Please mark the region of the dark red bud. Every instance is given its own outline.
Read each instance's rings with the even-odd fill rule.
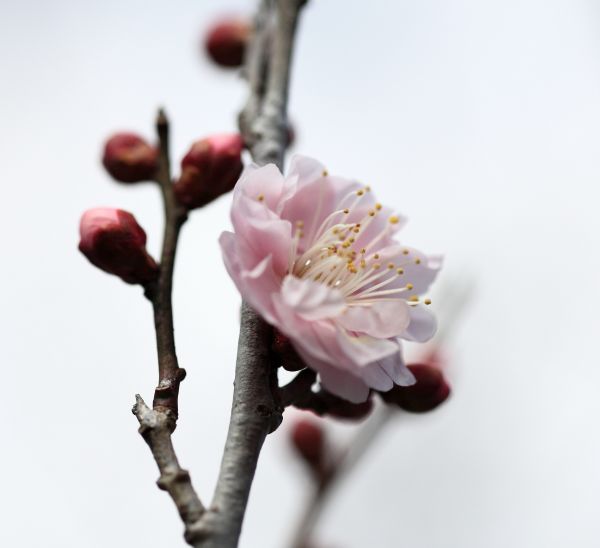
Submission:
[[[200,207],[210,202],[233,189],[243,169],[243,164],[241,156],[243,145],[242,137],[238,134],[215,135],[195,142],[181,162],[182,173],[179,179],[175,184],[174,189],[178,201],[189,209]]]
[[[288,121],[286,137],[287,137],[286,147],[290,147],[294,144],[296,137],[296,131],[294,125],[290,122]]]
[[[288,371],[298,371],[304,369],[306,365],[294,349],[288,337],[277,330],[275,330],[272,345],[272,350],[277,358],[277,366],[281,366]]]
[[[320,425],[313,420],[303,419],[298,420],[292,427],[291,434],[291,439],[292,445],[303,460],[314,470],[320,470],[324,456],[325,444],[324,433]]]
[[[146,235],[144,231],[139,225],[132,214],[122,210],[113,208],[95,208],[86,211],[83,215],[80,222],[80,238],[79,249],[88,259],[91,263],[104,271],[118,276],[128,283],[133,284],[145,284],[155,279],[158,274],[158,268],[154,260],[146,251]]]
[[[361,403],[353,403],[342,400],[331,403],[326,412],[326,414],[338,419],[353,420],[361,420],[371,413],[373,406],[372,399],[369,399]]]
[[[389,404],[394,404],[407,411],[418,413],[431,411],[444,402],[450,396],[450,388],[442,372],[438,368],[425,364],[408,365],[408,367],[416,378],[416,384],[406,387],[396,386],[387,392],[380,393],[383,400]]]
[[[115,180],[125,183],[133,183],[150,180],[154,178],[158,165],[158,150],[139,136],[131,133],[118,133],[111,137],[105,144],[102,162],[107,171]]]
[[[240,18],[229,18],[216,22],[208,31],[204,43],[206,51],[210,58],[219,66],[229,68],[233,68],[240,67],[243,63],[246,47],[251,33],[252,27],[248,21]]]

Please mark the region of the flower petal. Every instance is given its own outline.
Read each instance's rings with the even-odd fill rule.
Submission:
[[[282,301],[304,319],[311,321],[329,318],[337,316],[345,309],[346,305],[344,297],[340,291],[309,279],[300,279],[294,276],[289,275],[284,278],[281,289]]]
[[[408,340],[418,342],[425,342],[433,337],[437,329],[437,324],[436,319],[432,312],[423,306],[418,305],[410,307],[410,322],[406,331],[402,334],[402,338]]]
[[[398,299],[394,302],[375,302],[368,306],[351,306],[338,318],[337,322],[350,331],[359,332],[378,338],[382,338],[386,339],[392,337],[400,336],[408,326],[410,321],[408,304],[404,300]]]
[[[243,297],[268,323],[275,324],[275,317],[272,296],[279,288],[280,280],[273,270],[271,255],[266,257],[250,270],[245,270],[240,260],[239,243],[235,234],[228,232],[223,232],[219,240],[226,269]]]

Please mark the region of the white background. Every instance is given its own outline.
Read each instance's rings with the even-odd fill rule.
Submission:
[[[431,0],[388,2],[312,0],[304,15],[295,65],[290,109],[300,134],[296,150],[322,159],[331,172],[358,178],[373,186],[380,198],[411,218],[404,241],[447,257],[440,288],[456,279],[475,287],[471,304],[451,343],[453,399],[430,417],[405,417],[386,431],[352,478],[339,490],[318,531],[327,546],[346,548],[593,548],[600,545],[600,428],[598,347],[600,192],[600,5],[592,0]],[[2,258],[0,304],[3,431],[0,456],[0,544],[16,548],[143,547],[182,546],[180,523],[170,500],[153,485],[158,472],[129,412],[136,391],[151,399],[156,374],[151,313],[139,290],[93,269],[76,250],[78,217],[85,208],[103,204],[131,210],[148,232],[151,252],[158,251],[161,221],[158,193],[151,185],[124,187],[111,182],[98,164],[101,142],[115,129],[132,129],[151,138],[155,107],[165,105],[173,121],[173,154],[179,159],[193,140],[212,132],[232,130],[246,91],[238,76],[212,68],[197,50],[199,32],[225,4],[215,1],[3,1],[0,5],[0,165]],[[203,498],[209,500],[218,469],[230,404],[239,298],[222,265],[216,237],[229,226],[227,196],[194,216],[183,232],[175,283],[176,334],[181,363],[189,372],[181,392],[181,420],[174,440]],[[306,478],[287,448],[285,422],[263,451],[243,532],[243,547],[282,548],[291,532],[306,494]],[[231,0],[225,5],[250,11],[254,3]]]

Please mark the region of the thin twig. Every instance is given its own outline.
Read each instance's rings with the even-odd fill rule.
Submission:
[[[162,109],[157,116],[157,130],[160,150],[159,167],[156,180],[160,187],[164,205],[165,217],[165,224],[159,276],[157,281],[145,287],[145,293],[153,306],[158,359],[159,381],[155,390],[153,408],[149,408],[140,396],[136,394],[136,403],[132,410],[140,424],[139,431],[150,448],[160,471],[160,477],[157,483],[160,488],[167,491],[175,503],[186,529],[192,524],[197,522],[206,511],[192,485],[189,473],[180,466],[172,444],[171,435],[175,428],[178,415],[178,400],[179,386],[185,375],[185,370],[179,367],[175,349],[172,304],[172,285],[175,257],[180,229],[187,217],[187,211],[177,203],[173,192],[170,173],[169,150],[169,132],[168,121]]]
[[[372,447],[372,443],[392,418],[398,414],[397,410],[390,406],[383,406],[375,411],[344,450],[342,451],[328,463],[325,470],[315,483],[313,491],[308,501],[291,544],[291,548],[309,548],[317,522],[329,497],[340,480],[349,474],[368,450]]]

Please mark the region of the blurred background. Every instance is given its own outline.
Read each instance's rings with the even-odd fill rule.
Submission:
[[[450,341],[452,400],[428,416],[404,416],[387,429],[350,479],[340,486],[320,525],[319,538],[331,548],[507,548],[594,548],[600,544],[600,460],[598,336],[600,232],[600,6],[594,0],[434,0],[382,2],[312,0],[304,12],[294,66],[290,110],[298,135],[294,150],[323,160],[330,172],[357,178],[371,185],[380,199],[411,218],[403,239],[425,251],[445,253],[446,264],[434,302],[455,280],[473,287],[473,296]],[[123,186],[111,182],[98,161],[104,139],[115,130],[134,130],[152,140],[156,106],[164,105],[172,120],[172,153],[176,164],[195,138],[235,128],[235,116],[246,97],[246,87],[237,74],[214,68],[198,48],[204,28],[224,11],[251,13],[254,1],[159,1],[5,0],[0,4],[0,160],[2,258],[0,304],[4,404],[0,544],[13,547],[183,546],[180,522],[170,499],[156,488],[157,470],[130,411],[136,391],[150,400],[156,379],[151,311],[140,290],[92,268],[77,251],[79,215],[88,207],[109,205],[132,211],[149,235],[149,249],[157,254],[162,220],[158,190],[151,185]],[[236,345],[239,297],[222,264],[216,237],[229,226],[227,195],[194,216],[183,232],[176,272],[174,302],[178,351],[188,375],[180,394],[181,419],[175,437],[178,454],[204,500],[209,500],[216,479],[229,413]],[[242,547],[282,548],[290,537],[308,493],[308,478],[288,448],[286,420],[262,453],[242,536]]]

